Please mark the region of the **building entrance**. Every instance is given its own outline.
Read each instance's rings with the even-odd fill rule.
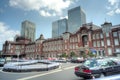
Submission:
[[[88,37],[89,36],[86,35],[82,36],[82,40],[83,46],[84,47],[88,46]]]

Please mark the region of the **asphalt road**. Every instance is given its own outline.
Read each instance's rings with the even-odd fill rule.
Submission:
[[[68,63],[64,63],[61,65],[63,66],[58,69],[48,71],[38,72],[27,72],[21,73],[7,72],[0,71],[0,80],[84,80],[80,78],[75,76],[74,73],[74,67],[78,65],[79,64]]]

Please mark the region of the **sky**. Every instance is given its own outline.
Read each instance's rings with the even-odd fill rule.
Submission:
[[[78,6],[81,6],[84,10],[86,14],[86,17],[87,23],[92,22],[94,24],[99,26],[105,22],[105,21],[112,22],[113,25],[117,25],[120,24],[120,0],[0,0],[0,50],[2,50],[2,46],[5,41],[8,40],[13,41],[16,34],[19,35],[20,35],[21,27],[21,22],[28,20],[36,24],[36,39],[39,38],[40,34],[43,34],[46,39],[49,38],[51,38],[52,34],[52,22],[64,18],[68,18],[67,16],[68,10]]]

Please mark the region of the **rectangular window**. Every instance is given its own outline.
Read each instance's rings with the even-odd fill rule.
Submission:
[[[96,41],[93,42],[93,47],[96,47]]]
[[[107,39],[107,45],[110,46],[110,39]]]
[[[72,49],[72,43],[70,46],[70,49]]]
[[[95,34],[93,34],[93,39],[95,39]]]
[[[67,45],[65,45],[65,49],[67,49]]]
[[[97,41],[97,47],[100,47],[100,41]]]
[[[116,39],[114,39],[114,43],[115,45],[119,45],[119,43],[118,38]]]
[[[75,44],[73,44],[73,49],[75,49]]]
[[[95,37],[96,37],[97,40],[98,38],[98,34],[97,33]]]
[[[113,37],[117,37],[117,32],[113,32]]]
[[[101,46],[104,46],[104,41],[102,39],[101,44]]]
[[[112,55],[112,49],[110,48],[108,48],[108,55]]]
[[[103,38],[103,34],[101,32],[100,37],[101,38]]]
[[[13,50],[11,50],[11,53],[13,53]]]
[[[115,48],[115,52],[120,52],[120,48]]]
[[[109,33],[106,33],[106,37],[109,37]]]

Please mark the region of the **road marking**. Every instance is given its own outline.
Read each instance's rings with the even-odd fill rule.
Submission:
[[[60,68],[59,70],[57,70],[47,73],[36,75],[23,78],[19,79],[16,80],[26,80],[38,77],[50,74],[57,72],[62,71]]]
[[[35,75],[23,78],[17,79],[18,80],[27,80],[38,77],[50,74],[58,72],[65,70],[66,70],[76,67],[74,66],[66,68],[60,68],[56,70],[46,73]]]

